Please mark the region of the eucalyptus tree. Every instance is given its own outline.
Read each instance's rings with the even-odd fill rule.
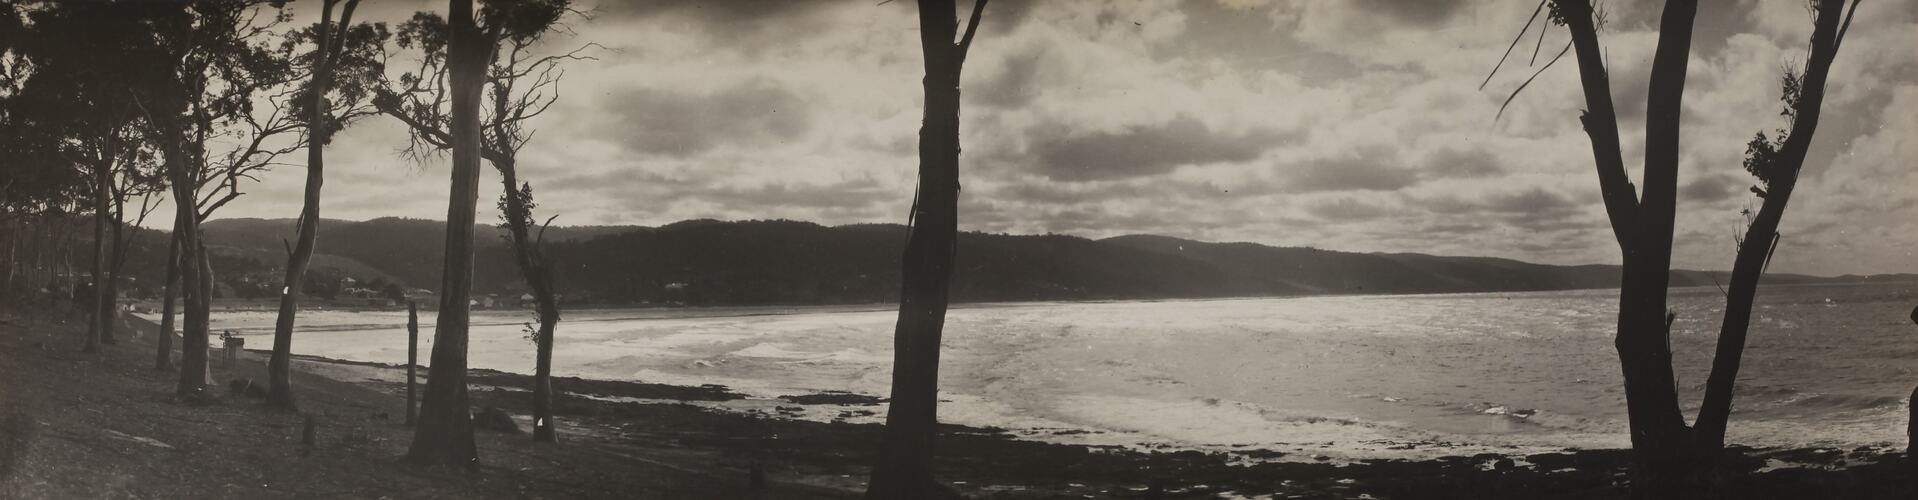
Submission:
[[[1549,22],[1567,27],[1572,39],[1567,48],[1576,54],[1586,109],[1580,119],[1592,145],[1603,202],[1623,259],[1616,341],[1623,376],[1635,466],[1635,494],[1646,496],[1688,495],[1712,489],[1714,469],[1721,464],[1726,419],[1729,414],[1733,385],[1744,345],[1753,294],[1764,266],[1773,251],[1777,227],[1816,128],[1828,70],[1851,19],[1842,0],[1811,0],[1814,28],[1804,74],[1788,73],[1784,78],[1785,115],[1793,127],[1778,139],[1768,139],[1761,133],[1748,147],[1746,165],[1766,187],[1754,189],[1766,202],[1741,241],[1710,380],[1694,427],[1688,425],[1677,395],[1670,339],[1675,314],[1667,311],[1667,294],[1675,217],[1683,102],[1697,0],[1675,0],[1664,3],[1648,85],[1641,197],[1626,171],[1606,60],[1598,36],[1602,16],[1588,0],[1544,0],[1533,20],[1549,6]]]
[[[293,330],[305,275],[317,244],[321,191],[324,179],[324,151],[333,135],[352,121],[373,113],[368,99],[384,67],[383,46],[388,36],[384,24],[352,24],[352,18],[360,0],[323,0],[320,20],[316,25],[298,32],[287,41],[286,52],[291,53],[299,46],[312,45],[312,50],[294,62],[309,75],[305,92],[294,99],[294,115],[304,117],[303,127],[307,152],[307,174],[295,243],[288,250],[269,366],[269,406],[285,409],[297,408],[290,381],[290,361]],[[336,4],[341,8],[337,24],[332,18]]]
[[[180,266],[184,307],[182,330],[182,364],[175,394],[194,398],[209,382],[207,358],[209,322],[213,275],[199,227],[202,222],[239,195],[242,182],[279,163],[277,158],[304,147],[303,126],[306,120],[291,109],[303,77],[286,54],[276,50],[282,27],[291,16],[276,0],[208,0],[188,3],[120,5],[124,9],[145,11],[151,34],[163,51],[152,82],[135,93],[149,129],[147,134],[161,152],[174,202],[179,255],[168,264]]]
[[[919,0],[918,7],[925,74],[922,81],[925,107],[919,146],[919,183],[911,214],[908,239],[903,257],[900,305],[895,330],[895,347],[891,394],[882,445],[866,497],[876,499],[928,498],[934,485],[931,460],[937,428],[936,406],[939,352],[956,250],[959,184],[959,153],[960,75],[987,1],[976,0],[962,38],[958,34],[954,0]]]
[[[488,51],[485,84],[488,101],[481,113],[481,156],[501,174],[502,196],[497,205],[523,278],[535,299],[535,326],[528,325],[528,336],[535,342],[534,406],[534,439],[547,442],[556,441],[555,420],[552,410],[551,361],[554,338],[560,315],[551,262],[542,251],[541,238],[533,233],[536,223],[531,183],[519,180],[519,153],[530,141],[534,132],[526,125],[556,103],[564,63],[593,59],[584,53],[599,46],[589,44],[561,53],[541,53],[547,35],[561,29],[569,18],[585,18],[585,14],[571,8],[570,0],[529,0],[488,3],[479,13],[478,27]],[[447,70],[444,18],[422,12],[401,28],[400,45],[424,51],[417,64],[375,100],[377,107],[410,127],[410,153],[418,157],[449,148],[452,142],[442,97],[448,94],[443,76]]]
[[[439,308],[428,382],[407,461],[417,464],[477,468],[478,454],[474,438],[466,383],[469,312],[473,258],[473,242],[482,137],[479,110],[486,65],[492,51],[475,20],[473,0],[450,0],[445,24],[443,56],[450,108],[447,113],[448,144],[451,150],[452,166]],[[398,40],[404,44],[410,40],[403,31]]]
[[[138,117],[129,85],[138,80],[134,70],[154,53],[140,30],[139,12],[110,4],[81,2],[36,4],[29,10],[15,42],[33,69],[12,100],[15,117],[36,130],[37,161],[47,164],[66,164],[83,173],[87,181],[78,191],[89,203],[93,221],[91,266],[92,293],[85,349],[92,351],[101,343],[111,343],[118,312],[111,275],[117,244],[109,239],[109,233],[119,234],[123,219],[116,208],[131,192],[121,186],[150,186],[141,166],[148,157],[138,134]]]

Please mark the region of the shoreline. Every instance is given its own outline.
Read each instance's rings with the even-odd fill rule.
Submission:
[[[1153,303],[1187,301],[1200,302],[1213,301],[1377,297],[1412,297],[1606,291],[1617,287],[1505,290],[1357,293],[1298,293],[1294,294],[1060,299],[1038,300],[953,301],[948,309],[958,309],[1065,304]],[[624,311],[642,312],[691,313],[682,315],[668,314],[667,317],[713,318],[833,312],[875,312],[897,310],[897,304],[892,302],[847,302],[841,303],[740,304],[693,305],[592,303],[562,305],[564,310],[578,312]],[[1850,281],[1825,281],[1798,283],[1762,284],[1759,290],[1841,286],[1861,286],[1909,283],[1918,284],[1918,280],[1871,280],[1868,276]],[[275,312],[278,306],[277,299],[214,299],[213,312]],[[301,305],[301,311],[386,312],[406,311],[405,305],[381,306],[345,303],[320,305],[307,302]],[[532,312],[531,307],[475,307],[470,311],[478,313]],[[153,298],[123,298],[121,304],[148,306],[147,310],[157,310],[158,300]],[[1722,286],[1693,285],[1672,287],[1672,291],[1720,291]],[[419,312],[437,311],[437,302],[420,302]],[[608,318],[610,319],[645,319],[641,318]]]
[[[1155,484],[1169,495],[1219,495],[1223,498],[1333,498],[1369,495],[1381,498],[1434,498],[1435,492],[1420,492],[1420,485],[1436,481],[1458,488],[1435,497],[1450,497],[1467,492],[1490,498],[1529,497],[1536,494],[1573,498],[1612,498],[1624,495],[1631,452],[1626,449],[1567,449],[1540,453],[1494,452],[1444,455],[1419,459],[1385,458],[1336,459],[1323,455],[1301,457],[1299,451],[1256,449],[1211,451],[1169,446],[1140,448],[1050,442],[1018,436],[1006,429],[941,423],[941,448],[958,448],[967,454],[1013,451],[1042,463],[1100,458],[1089,474],[1049,484],[1026,476],[1024,484],[977,484],[977,479],[957,480],[954,490],[975,497],[1047,497],[1085,495],[1087,490],[1113,497],[1144,497]],[[771,429],[772,440],[783,434],[796,436],[828,450],[784,449],[781,454],[819,454],[808,460],[863,469],[863,464],[841,460],[867,450],[842,445],[858,439],[819,439],[822,435],[878,434],[881,424],[805,418],[797,407],[844,405],[866,406],[883,416],[883,398],[839,392],[783,395],[755,410],[699,404],[757,399],[714,384],[695,386],[555,377],[555,415],[584,435],[613,436],[626,419],[654,417],[648,408],[691,407],[710,415],[753,420]],[[1809,485],[1851,485],[1866,498],[1894,498],[1853,476],[1904,470],[1902,450],[1876,446],[1850,448],[1758,448],[1728,445],[1729,463],[1734,475],[1745,478],[1834,474],[1842,479],[1811,479]],[[522,426],[530,428],[530,376],[487,369],[471,369],[467,377],[475,408],[496,407],[511,413]],[[295,355],[306,363],[349,366],[403,374],[403,365]],[[984,457],[968,457],[969,475],[1003,482],[1024,473],[970,462]],[[403,382],[367,377],[361,383],[403,393]],[[1172,470],[1171,474],[1137,483],[1138,472]],[[1793,498],[1797,495],[1771,496],[1754,488],[1746,498]]]
[[[398,420],[405,412],[395,365],[300,358],[294,364],[294,383],[304,412],[319,421],[320,444],[302,448],[298,415],[265,409],[257,400],[223,391],[205,407],[171,398],[172,374],[152,370],[152,324],[134,318],[118,343],[95,353],[79,353],[76,341],[85,322],[46,325],[0,311],[0,393],[8,397],[0,421],[0,497],[379,497],[401,492],[420,496],[494,498],[545,496],[601,498],[851,498],[859,496],[883,427],[873,424],[783,418],[781,409],[837,404],[877,406],[871,398],[795,394],[760,415],[718,411],[699,403],[736,400],[737,394],[722,388],[562,379],[556,385],[575,390],[555,398],[561,441],[558,445],[536,444],[523,434],[478,430],[482,465],[473,474],[394,467],[413,432]],[[939,479],[958,495],[975,498],[1117,497],[1122,498],[1619,498],[1627,496],[1629,451],[1612,449],[1517,455],[1486,453],[1428,459],[1244,463],[1222,452],[1136,450],[1023,441],[1001,430],[944,425],[935,459]],[[1911,491],[1909,467],[1893,449],[1733,449],[1726,495],[1737,498],[1798,498],[1836,495],[1853,498],[1901,498]],[[469,386],[474,410],[497,407],[524,423],[529,401],[520,388],[526,376],[474,370]],[[251,351],[233,366],[214,366],[215,380],[264,379],[263,355]]]

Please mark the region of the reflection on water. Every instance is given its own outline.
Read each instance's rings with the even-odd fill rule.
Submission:
[[[1293,449],[1352,456],[1403,455],[1422,449],[1444,454],[1477,448],[1626,447],[1623,395],[1612,340],[1615,291],[1564,292],[992,305],[954,309],[949,316],[942,366],[942,420],[961,424],[1003,426],[1034,437],[1070,442]],[[1755,445],[1858,445],[1903,440],[1903,400],[1918,381],[1918,331],[1905,317],[1918,298],[1911,284],[1774,287],[1761,292],[1740,386],[1730,440]],[[686,384],[715,383],[763,396],[831,390],[886,394],[894,313],[873,309],[571,311],[560,331],[555,357],[557,375]],[[296,352],[330,357],[394,363],[404,362],[404,313],[303,313]],[[1723,301],[1716,288],[1675,290],[1672,303],[1679,315],[1673,338],[1683,403],[1694,412],[1706,377]],[[477,313],[471,366],[530,373],[533,348],[520,333],[525,312]],[[270,311],[216,314],[216,327],[258,334],[270,333]]]

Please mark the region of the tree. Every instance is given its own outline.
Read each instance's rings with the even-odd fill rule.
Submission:
[[[157,3],[115,7],[144,11],[152,38],[162,48],[149,82],[132,90],[149,128],[148,135],[162,154],[175,206],[179,243],[184,309],[182,331],[182,363],[176,395],[195,399],[210,381],[207,360],[209,319],[214,279],[199,227],[212,213],[240,195],[239,184],[276,163],[279,156],[303,148],[303,137],[294,137],[306,120],[287,110],[297,91],[287,87],[300,77],[288,58],[272,50],[276,29],[291,17],[277,0],[209,0],[185,4]]]
[[[332,23],[333,9],[341,0],[323,0],[320,23],[288,40],[289,46],[309,38],[314,48],[304,62],[311,79],[303,97],[294,101],[305,104],[293,114],[305,117],[307,174],[296,242],[288,252],[274,333],[274,342],[269,361],[269,406],[290,410],[297,409],[290,382],[290,361],[293,330],[302,289],[303,282],[317,243],[321,189],[324,179],[324,150],[332,135],[352,120],[371,113],[371,108],[361,106],[383,68],[381,56],[386,33],[383,24],[352,25],[352,16],[360,0],[344,0],[337,28]]]
[[[88,177],[80,192],[90,204],[93,222],[91,266],[92,293],[85,350],[96,350],[100,343],[111,343],[116,313],[112,272],[119,240],[109,241],[109,232],[117,236],[124,221],[123,210],[116,210],[135,189],[145,193],[148,183],[140,171],[144,143],[136,139],[136,116],[127,85],[144,52],[137,14],[113,5],[90,3],[49,4],[29,11],[27,24],[18,40],[33,69],[13,103],[17,116],[42,130],[34,136],[39,162],[73,165]]]
[[[924,90],[925,108],[919,146],[919,184],[909,223],[909,235],[902,261],[900,306],[895,331],[895,357],[890,400],[882,445],[866,497],[876,499],[928,498],[935,485],[931,468],[932,445],[936,434],[936,400],[939,351],[956,248],[959,183],[959,112],[961,70],[979,24],[986,0],[976,0],[963,37],[954,42],[958,24],[953,0],[919,0],[921,44],[925,62]]]
[[[1667,312],[1667,293],[1675,216],[1682,102],[1696,2],[1687,0],[1667,1],[1662,15],[1647,95],[1643,200],[1631,184],[1622,159],[1617,121],[1603,52],[1597,38],[1597,22],[1602,18],[1587,0],[1547,0],[1550,22],[1566,26],[1571,35],[1587,109],[1580,119],[1592,143],[1604,204],[1623,258],[1616,345],[1624,377],[1634,459],[1635,494],[1647,496],[1685,495],[1693,488],[1710,488],[1711,473],[1722,451],[1725,415],[1729,412],[1731,388],[1744,343],[1744,322],[1748,321],[1750,302],[1783,206],[1782,198],[1763,220],[1755,220],[1739,252],[1737,273],[1746,274],[1728,297],[1727,320],[1715,355],[1712,379],[1695,429],[1687,425],[1678,400],[1669,339],[1674,313]],[[1787,154],[1759,153],[1764,171],[1795,179],[1816,121],[1825,75],[1842,33],[1838,26],[1843,0],[1815,0],[1817,26],[1812,41],[1812,72],[1817,72],[1817,92],[1794,98],[1788,76],[1787,107],[1797,114]],[[1791,181],[1784,181],[1783,186],[1788,197]]]
[[[490,3],[481,10],[479,25],[489,54],[486,81],[491,104],[481,121],[482,139],[480,154],[501,173],[503,192],[498,207],[523,278],[535,298],[537,326],[527,328],[537,350],[534,383],[534,439],[549,442],[556,440],[551,404],[552,392],[550,380],[553,340],[560,317],[551,262],[542,251],[541,240],[531,233],[534,226],[532,187],[518,178],[518,154],[533,136],[525,122],[540,115],[558,100],[557,85],[563,75],[563,62],[592,59],[581,53],[598,45],[589,44],[565,53],[541,56],[534,53],[547,34],[559,28],[569,14],[578,15],[567,0],[531,0]],[[418,157],[447,148],[451,140],[439,97],[445,95],[444,79],[432,77],[445,71],[445,46],[434,35],[446,32],[443,19],[424,13],[409,21],[401,36],[403,46],[417,45],[426,52],[417,69],[404,75],[375,102],[383,111],[409,125],[412,154]]]
[[[1695,424],[1702,453],[1715,454],[1722,452],[1733,392],[1747,336],[1757,286],[1780,238],[1778,228],[1803,166],[1820,117],[1829,71],[1859,3],[1854,0],[1840,23],[1845,0],[1817,0],[1812,3],[1814,29],[1808,48],[1809,59],[1801,74],[1788,70],[1781,79],[1782,115],[1789,121],[1790,130],[1779,129],[1776,138],[1768,140],[1762,131],[1749,143],[1744,167],[1763,185],[1752,190],[1764,201],[1739,242],[1727,295],[1727,302],[1704,399]]]
[[[407,457],[409,462],[424,465],[453,465],[470,468],[478,464],[465,377],[474,234],[481,142],[479,100],[484,80],[484,70],[491,51],[483,42],[486,37],[475,24],[472,0],[450,0],[445,60],[451,100],[449,119],[452,166],[439,310],[427,386],[421,405],[421,413]]]

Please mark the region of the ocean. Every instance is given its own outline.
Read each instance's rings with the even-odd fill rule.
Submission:
[[[1276,450],[1289,457],[1380,458],[1628,446],[1621,378],[1613,343],[1616,290],[1546,292],[965,305],[949,312],[941,357],[941,421],[1004,428],[1025,439],[1157,449]],[[1918,328],[1907,317],[1918,300],[1918,283],[1780,286],[1761,289],[1732,418],[1729,442],[1757,446],[1864,446],[1904,442],[1906,399],[1918,380]],[[776,396],[838,391],[884,396],[888,392],[894,312],[881,306],[856,307],[585,310],[568,312],[556,338],[556,375],[688,385],[721,384],[761,400],[728,409],[763,412]],[[301,314],[294,352],[348,360],[405,363],[405,312],[308,311]],[[1701,398],[1724,301],[1716,287],[1673,290],[1675,360],[1681,401],[1690,416]],[[470,366],[528,374],[533,368],[533,344],[525,339],[526,311],[478,311],[469,350]],[[270,347],[272,311],[215,312],[213,327],[250,337],[249,347]],[[422,362],[429,357],[433,315],[422,312]],[[810,411],[803,418],[848,418],[837,411]],[[851,421],[881,421],[883,409]]]

